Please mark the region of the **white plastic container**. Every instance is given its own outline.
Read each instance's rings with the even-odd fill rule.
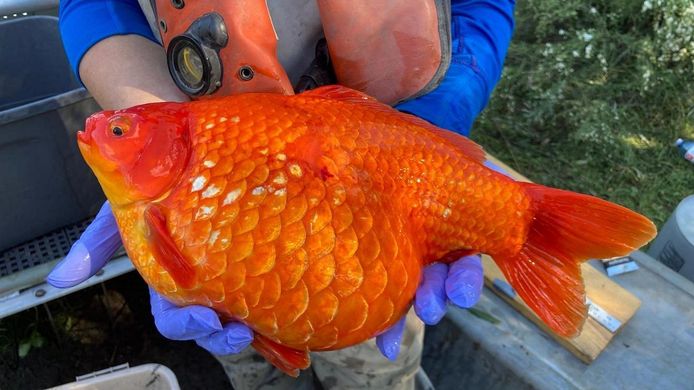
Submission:
[[[684,140],[680,138],[676,140],[675,145],[679,150],[681,155],[687,160],[694,163],[694,141],[688,140]]]
[[[53,388],[53,390],[121,390],[125,389],[130,390],[179,390],[180,388],[175,374],[167,367],[163,365],[150,363],[134,367],[130,367],[126,364],[79,377],[78,376],[77,381]]]
[[[659,233],[655,240],[649,249],[648,254],[680,274],[693,281],[694,281],[694,195],[690,195],[680,202],[675,211],[670,217]]]

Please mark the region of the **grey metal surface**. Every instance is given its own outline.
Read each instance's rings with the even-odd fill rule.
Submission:
[[[0,253],[0,297],[43,283],[46,278],[57,262],[63,258],[91,222],[92,217],[82,222],[65,227],[46,235]],[[126,253],[122,247],[115,253],[114,257],[120,257]]]
[[[75,132],[83,127],[85,118],[100,108],[72,74],[60,40],[57,17],[31,16],[0,22],[0,46],[7,55],[0,56],[0,184],[0,248],[0,253],[61,228],[84,220],[96,214],[104,199],[99,185],[78,151]]]
[[[40,284],[23,290],[14,292],[7,295],[0,296],[0,319],[33,307],[53,300],[121,275],[135,269],[127,256],[122,256],[113,259],[108,262],[101,272],[82,283],[74,287],[63,289],[56,288],[45,283]]]
[[[57,230],[19,246],[10,249],[4,252],[0,253],[0,277],[9,276],[20,271],[46,263],[65,256],[68,252],[72,244],[78,239],[80,234],[85,230],[91,220],[91,218],[80,223]],[[1,294],[5,286],[0,278],[0,292]]]
[[[447,316],[449,337],[442,338],[437,333],[446,329],[435,327],[427,330],[427,343],[439,340],[437,345],[428,347],[438,351],[448,347],[440,364],[449,364],[447,375],[425,366],[437,389],[456,388],[474,385],[478,388],[516,388],[524,386],[542,389],[683,389],[694,387],[694,373],[692,362],[694,354],[694,285],[687,280],[643,253],[637,252],[633,256],[642,269],[612,278],[642,300],[642,305],[633,318],[612,341],[601,355],[590,365],[584,364],[486,288],[477,307],[502,321],[496,326],[478,318],[463,310],[451,308]],[[451,372],[454,366],[458,367],[457,372]]]
[[[59,3],[59,0],[0,0],[0,16],[5,15],[19,14],[23,12],[37,12],[49,10],[58,7]]]

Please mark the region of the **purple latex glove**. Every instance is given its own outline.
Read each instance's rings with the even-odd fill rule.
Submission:
[[[74,244],[65,258],[56,265],[46,279],[49,284],[59,288],[65,288],[74,286],[86,280],[100,270],[122,244],[116,223],[109,203],[105,202],[93,221]]]
[[[240,323],[228,323],[222,326],[218,316],[214,311],[207,307],[196,305],[181,307],[176,306],[150,288],[150,299],[152,314],[155,320],[155,324],[158,330],[164,337],[174,340],[194,340],[201,347],[214,354],[225,355],[238,353],[245,349],[253,340],[253,330]]]
[[[422,321],[430,326],[439,322],[445,314],[448,301],[458,306],[465,308],[472,307],[478,300],[482,290],[483,282],[483,272],[480,257],[475,256],[464,257],[449,265],[437,263],[428,266],[424,269],[421,283],[417,290],[414,302],[415,312]],[[376,338],[376,344],[383,355],[392,361],[396,360],[400,348],[400,344],[405,322],[404,316],[399,322]]]
[[[442,319],[446,312],[446,306],[449,301],[462,308],[471,308],[479,299],[483,284],[483,271],[480,256],[466,256],[449,265],[438,263],[427,266],[423,271],[422,281],[416,292],[414,304],[415,312],[422,321],[430,326],[436,324]],[[402,318],[399,322],[376,338],[377,346],[385,357],[394,361],[399,353],[401,339],[406,318]],[[490,161],[485,161],[484,165],[497,172],[509,176],[507,172]]]

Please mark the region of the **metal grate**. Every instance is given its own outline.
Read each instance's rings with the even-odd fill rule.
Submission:
[[[34,267],[65,256],[68,252],[72,245],[79,237],[93,219],[93,218],[65,227],[23,244],[0,253],[0,278],[29,268]]]

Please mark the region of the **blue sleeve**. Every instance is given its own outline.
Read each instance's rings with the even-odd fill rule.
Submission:
[[[60,0],[59,23],[64,49],[73,70],[79,80],[79,64],[85,53],[94,45],[104,39],[114,35],[137,34],[158,43],[139,5],[137,0]],[[117,59],[114,59],[114,66],[117,66]]]
[[[513,11],[516,3],[512,0],[453,0],[451,5],[452,17],[451,24],[452,48],[452,57],[450,66],[440,85],[428,94],[395,106],[400,110],[408,112],[423,118],[440,127],[454,131],[467,136],[475,119],[487,104],[490,95],[501,76],[504,60],[511,38],[514,26]]]

